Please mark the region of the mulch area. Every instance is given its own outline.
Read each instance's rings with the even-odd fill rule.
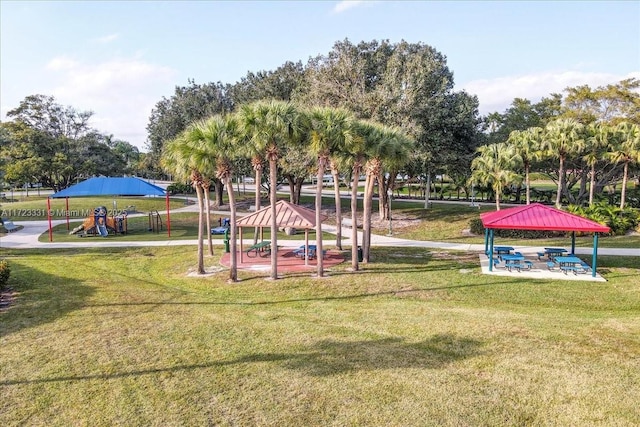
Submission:
[[[308,261],[308,265],[305,265],[305,260],[295,256],[292,252],[294,248],[278,249],[278,258],[277,265],[278,273],[299,272],[314,272],[317,268],[317,261],[315,258]],[[243,255],[243,262],[240,262],[240,253],[237,254],[238,269],[242,270],[271,272],[271,259],[270,254],[266,253],[262,256],[250,258],[245,253]],[[343,253],[335,250],[328,250],[323,261],[323,267],[326,269],[341,263],[345,260]],[[222,257],[220,262],[223,266],[230,267],[230,253],[225,253]]]

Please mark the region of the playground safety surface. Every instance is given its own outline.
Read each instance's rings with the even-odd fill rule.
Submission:
[[[277,267],[278,273],[307,272],[312,273],[317,270],[317,262],[316,258],[308,260],[308,265],[305,265],[305,259],[294,255],[293,250],[296,248],[283,248],[278,250],[278,254]],[[270,254],[265,253],[264,256],[248,257],[246,253],[242,254],[242,262],[240,262],[240,254],[238,251],[237,258],[237,268],[241,270],[270,272],[271,268],[271,258]],[[342,252],[335,250],[328,250],[324,256],[323,265],[324,269],[328,269],[338,264],[342,263],[345,259]],[[220,261],[223,266],[230,267],[230,253],[224,253]]]

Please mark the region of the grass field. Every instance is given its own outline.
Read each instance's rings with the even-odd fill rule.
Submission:
[[[227,284],[227,272],[206,278],[189,278],[185,273],[197,263],[194,249],[189,247],[84,250],[4,251],[12,269],[10,284],[15,293],[12,305],[0,311],[0,425],[90,425],[94,426],[205,425],[450,425],[640,425],[637,403],[640,399],[640,258],[600,257],[604,282],[534,281],[479,275],[477,254],[428,252],[420,249],[373,248],[374,261],[357,274],[336,267],[324,280],[293,274],[275,282],[241,271],[241,283]],[[218,257],[207,258],[207,265],[217,265]]]

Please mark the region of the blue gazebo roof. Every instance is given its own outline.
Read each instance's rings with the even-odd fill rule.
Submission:
[[[133,177],[94,177],[67,188],[52,195],[52,198],[99,196],[145,196],[150,195],[165,196],[165,190],[139,178]]]

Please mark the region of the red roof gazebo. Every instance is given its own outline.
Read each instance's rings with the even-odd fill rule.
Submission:
[[[610,233],[610,228],[598,223],[576,215],[537,203],[528,205],[516,207],[493,212],[481,213],[481,218],[485,231],[485,252],[493,260],[493,251],[494,229],[533,230],[565,231],[572,232],[572,242],[571,253],[575,252],[575,231],[594,233],[592,268],[592,277],[596,276],[598,237],[599,233]],[[493,263],[489,262],[489,270],[492,271]]]

